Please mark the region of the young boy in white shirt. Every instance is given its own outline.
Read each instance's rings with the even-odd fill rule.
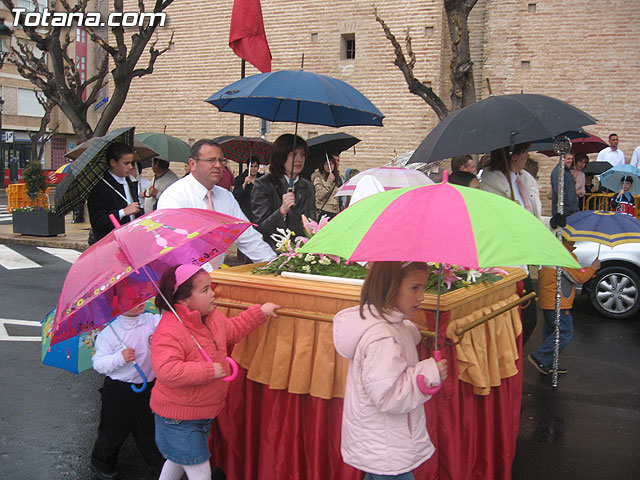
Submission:
[[[160,320],[160,315],[144,312],[146,304],[142,303],[118,317],[100,332],[95,341],[96,351],[92,361],[94,370],[106,376],[101,392],[102,407],[98,435],[91,457],[90,467],[95,476],[101,480],[112,480],[120,478],[116,470],[117,459],[121,446],[131,432],[139,451],[145,461],[153,471],[159,473],[164,461],[155,444],[154,416],[149,406],[150,394],[155,376],[151,366],[150,349],[151,337]],[[139,389],[143,381],[134,364],[134,360],[146,376],[149,383],[143,392],[137,393],[132,390],[132,385]]]

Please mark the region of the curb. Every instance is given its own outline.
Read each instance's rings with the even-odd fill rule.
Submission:
[[[36,246],[73,249],[79,251],[84,251],[89,247],[87,242],[73,241],[62,237],[58,238],[50,237],[42,237],[44,238],[17,235],[13,237],[0,236],[0,244],[8,244],[23,245]]]

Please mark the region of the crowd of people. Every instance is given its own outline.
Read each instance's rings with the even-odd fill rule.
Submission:
[[[229,386],[224,380],[230,373],[227,348],[275,314],[279,306],[272,303],[253,306],[238,316],[229,319],[215,308],[211,279],[203,268],[184,264],[165,271],[156,303],[163,316],[144,313],[144,303],[119,316],[97,336],[94,370],[106,375],[103,388],[101,420],[90,466],[98,479],[118,479],[116,467],[119,449],[131,432],[146,464],[163,479],[212,479],[208,441],[212,421],[222,409]],[[372,262],[362,288],[360,305],[337,313],[334,322],[335,350],[349,360],[340,449],[345,462],[365,472],[367,479],[389,478],[412,479],[412,471],[434,453],[422,406],[431,396],[422,392],[414,379],[420,373],[432,387],[447,379],[447,360],[419,360],[416,348],[422,337],[411,320],[423,298],[430,267],[420,262]],[[107,149],[108,170],[89,196],[88,204],[94,242],[106,236],[114,227],[108,217],[112,214],[125,224],[147,211],[171,208],[197,208],[213,210],[255,223],[237,239],[238,251],[250,262],[269,261],[276,256],[272,234],[281,228],[303,233],[302,218],[335,217],[345,206],[334,193],[357,171],[347,169],[346,178],[341,176],[339,152],[328,152],[308,180],[301,175],[309,156],[308,144],[300,137],[284,133],[274,143],[266,175],[259,174],[260,159],[249,157],[246,170],[233,179],[220,144],[205,138],[192,144],[187,175],[179,179],[162,158],[153,160],[154,182],[134,181],[133,148],[116,142]],[[602,190],[585,171],[587,155],[567,153],[564,166],[558,165],[551,174],[552,216],[543,215],[536,163],[529,158],[529,143],[494,150],[476,165],[471,155],[452,158],[449,182],[491,192],[516,202],[551,228],[563,226],[567,215],[581,209],[584,195]],[[539,273],[539,298],[545,321],[542,344],[528,359],[543,375],[551,372],[555,298],[555,270],[544,266]],[[576,285],[593,276],[600,265],[597,259],[589,268],[568,271],[567,285],[562,285],[560,350],[565,348],[573,333],[571,310]],[[612,199],[612,208],[629,212],[634,201],[628,190],[634,178],[622,179],[620,192]],[[536,326],[536,302],[521,310],[524,345]],[[597,161],[619,162],[625,157],[617,148],[617,136],[613,135]],[[558,177],[564,175],[564,213],[556,212]],[[150,382],[141,395],[130,390],[142,383],[139,366]],[[525,290],[534,290],[530,275],[524,281]],[[571,253],[574,244],[565,240],[565,246]]]

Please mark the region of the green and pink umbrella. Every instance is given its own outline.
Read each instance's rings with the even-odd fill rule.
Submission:
[[[526,264],[562,266],[580,268],[576,261],[542,222],[515,202],[494,194],[444,182],[439,184],[402,188],[379,193],[366,198],[344,210],[315,235],[300,249],[300,253],[320,253],[337,255],[351,261],[415,261],[447,263],[472,268],[479,268]]]
[[[439,184],[402,188],[378,193],[363,199],[340,213],[306,243],[298,252],[338,255],[351,261],[413,261],[446,263],[472,268],[479,268],[526,264],[556,265],[580,268],[575,260],[545,225],[525,209],[512,201],[491,193],[447,183],[445,173],[445,181]],[[432,395],[438,392],[442,384],[432,388],[427,388],[420,374],[416,380],[423,394]],[[441,358],[436,334],[433,357],[438,362]],[[439,291],[436,317],[436,332],[439,332]]]

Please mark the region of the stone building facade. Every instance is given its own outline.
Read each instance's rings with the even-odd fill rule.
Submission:
[[[640,129],[635,121],[640,113],[640,95],[634,91],[640,71],[640,39],[632,27],[640,22],[640,2],[617,0],[478,0],[469,20],[477,99],[488,97],[487,78],[494,94],[519,93],[540,93],[560,98],[594,115],[599,122],[587,130],[605,139],[613,131],[620,136],[620,147],[629,159],[634,148],[640,144]],[[304,69],[344,80],[365,94],[385,115],[384,127],[351,127],[340,129],[363,139],[353,150],[343,154],[342,166],[362,169],[384,164],[399,154],[414,149],[439,120],[423,100],[409,93],[402,74],[394,64],[394,50],[373,15],[372,2],[364,0],[331,0],[324,2],[289,0],[262,0],[262,7],[266,32],[273,57],[272,70],[299,69],[304,53]],[[194,0],[176,0],[168,9],[168,25],[158,31],[158,46],[168,42],[173,31],[172,48],[157,60],[153,74],[134,81],[126,103],[112,127],[135,125],[137,131],[164,131],[190,142],[199,138],[238,133],[239,115],[221,112],[203,101],[211,94],[240,78],[240,60],[227,45],[232,2],[202,2]],[[450,49],[443,0],[389,0],[376,3],[379,12],[401,43],[408,28],[417,60],[415,76],[428,83],[448,104]],[[554,159],[536,156],[541,166],[540,183],[544,194]],[[321,126],[299,125],[299,134],[305,138],[337,130]],[[274,140],[279,134],[293,131],[293,124],[271,124],[267,139]],[[245,116],[245,135],[259,135],[259,120]],[[355,58],[345,58],[345,42],[355,40]],[[259,71],[247,65],[247,76]],[[130,11],[136,6],[129,0]]]

